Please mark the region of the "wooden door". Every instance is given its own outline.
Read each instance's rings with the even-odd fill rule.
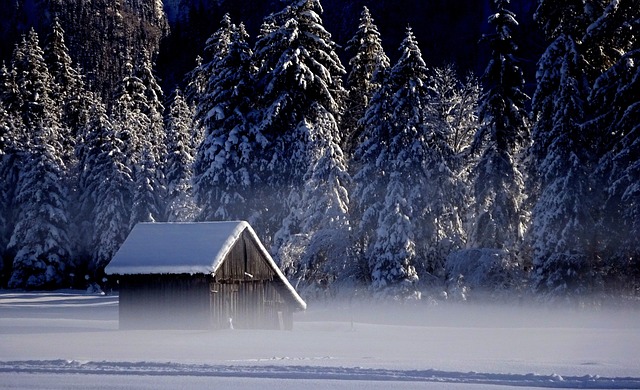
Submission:
[[[226,329],[237,323],[239,303],[239,296],[238,289],[239,285],[235,283],[230,283],[214,282],[210,284],[211,326],[218,329]]]

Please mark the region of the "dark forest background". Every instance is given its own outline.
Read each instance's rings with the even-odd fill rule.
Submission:
[[[324,10],[323,22],[337,44],[343,47],[356,31],[362,7],[367,6],[375,18],[386,51],[393,62],[398,56],[396,49],[404,37],[404,27],[410,24],[420,44],[424,59],[428,66],[454,65],[462,75],[470,71],[480,76],[486,66],[490,53],[478,43],[482,35],[492,31],[485,18],[490,12],[490,1],[464,0],[453,2],[446,0],[381,0],[377,1],[355,0],[326,0],[322,2]],[[202,51],[209,36],[218,29],[224,14],[229,13],[233,20],[244,21],[250,36],[256,37],[264,16],[282,9],[284,2],[277,0],[268,1],[240,0],[227,1],[181,0],[165,0],[166,23],[149,17],[139,38],[157,47],[159,54],[156,60],[156,72],[166,93],[183,82],[184,75],[195,66],[195,59]],[[85,30],[104,24],[104,13],[109,1],[90,1],[92,11],[84,13],[74,6],[77,1],[0,0],[0,6],[3,12],[0,28],[0,62],[9,60],[14,46],[22,35],[33,27],[40,36],[46,36],[50,31],[54,15],[60,15],[67,37],[67,43],[74,61],[78,61],[84,68],[91,69],[98,56],[108,56],[104,46],[96,43],[109,38],[105,35],[93,43],[87,38],[93,35]],[[531,1],[513,0],[509,7],[518,17],[520,28],[514,32],[520,48],[518,52],[529,92],[533,92],[536,63],[545,47],[543,34],[533,20],[536,3]],[[131,29],[137,28],[140,21],[133,15],[128,19]],[[344,64],[348,60],[346,52],[338,50]],[[124,11],[136,13],[135,5],[131,4]],[[120,75],[116,77],[102,75],[104,79],[120,80]],[[131,40],[137,35],[132,33]]]

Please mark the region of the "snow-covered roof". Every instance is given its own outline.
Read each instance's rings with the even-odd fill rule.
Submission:
[[[106,268],[107,274],[195,274],[199,273],[208,274],[213,273],[242,231],[248,227],[247,222],[232,222],[176,223],[140,223],[135,226]]]
[[[302,309],[306,308],[306,304],[293,288],[260,241],[255,232],[247,222],[241,221],[227,221],[221,222],[175,223],[140,223],[136,225],[104,271],[108,274],[128,275],[139,274],[214,274],[222,263],[225,257],[243,231],[247,230],[254,239],[269,265],[284,283]]]

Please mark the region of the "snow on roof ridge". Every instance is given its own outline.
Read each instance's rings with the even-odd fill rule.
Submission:
[[[215,274],[222,263],[224,259],[231,249],[233,245],[240,235],[246,228],[250,228],[250,226],[247,222],[243,221],[228,221],[231,222],[238,222],[238,224],[234,230],[229,234],[226,240],[217,253],[212,262],[212,268],[211,273]]]
[[[300,306],[302,310],[306,310],[307,306],[306,302],[303,300],[282,272],[262,243],[253,229],[246,221],[246,229],[253,237],[257,245],[259,250],[262,251],[267,261],[279,278],[284,282],[285,286],[295,299]]]

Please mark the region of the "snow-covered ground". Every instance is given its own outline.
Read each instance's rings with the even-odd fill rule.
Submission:
[[[245,389],[264,388],[297,389],[303,386],[310,389],[414,389],[597,388],[640,388],[640,311],[629,309],[550,309],[539,307],[501,307],[494,305],[408,305],[396,307],[369,304],[328,306],[310,305],[308,311],[297,315],[293,331],[258,331],[236,330],[210,331],[119,331],[117,316],[117,296],[84,295],[71,292],[39,293],[1,292],[0,297],[0,388],[57,389],[131,389],[222,388]]]

